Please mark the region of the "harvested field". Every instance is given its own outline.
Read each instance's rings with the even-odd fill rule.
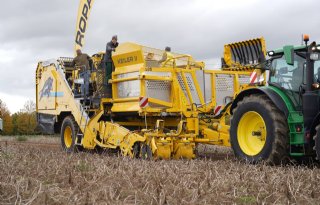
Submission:
[[[295,166],[275,167],[263,165],[248,165],[235,160],[230,150],[226,148],[206,147],[202,146],[199,152],[201,158],[191,161],[181,160],[159,161],[148,161],[119,157],[114,154],[99,154],[87,153],[67,154],[61,151],[59,147],[47,149],[43,147],[8,143],[1,142],[0,163],[0,204],[133,204],[254,204],[258,203],[291,204],[320,204],[320,168],[312,167]],[[28,138],[27,142],[39,142],[44,143],[48,142],[55,144],[59,143],[59,138]],[[17,140],[10,138],[0,138],[0,141],[7,140],[11,142]]]

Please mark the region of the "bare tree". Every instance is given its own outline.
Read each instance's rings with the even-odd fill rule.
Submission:
[[[4,102],[0,99],[0,117],[2,117],[9,114],[10,116],[10,114],[9,110]]]
[[[30,114],[31,113],[35,112],[36,110],[36,105],[34,101],[30,100],[28,100],[24,105],[24,109],[23,107],[22,112],[26,112]]]

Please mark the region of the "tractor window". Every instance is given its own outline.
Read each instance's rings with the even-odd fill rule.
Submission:
[[[320,61],[315,61],[314,66],[314,76],[315,82],[320,83]]]
[[[270,82],[275,83],[284,88],[284,89],[291,90],[297,92],[298,92],[301,85],[306,81],[302,80],[305,79],[305,68],[304,70],[305,64],[305,59],[295,54],[294,59],[294,65],[288,65],[285,60],[284,55],[280,58],[274,59],[272,62],[270,73],[271,79],[270,77]]]

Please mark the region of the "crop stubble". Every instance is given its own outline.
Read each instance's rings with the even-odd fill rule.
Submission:
[[[291,203],[302,204],[320,204],[320,169],[315,167],[284,166],[250,165],[236,161],[232,155],[230,149],[223,148],[200,146],[199,151],[200,158],[192,160],[147,161],[122,157],[112,154],[100,154],[86,153],[66,154],[58,148],[48,148],[33,146],[17,146],[0,144],[1,148],[0,157],[0,204],[10,204],[14,203],[29,204],[157,204],[229,204],[267,203],[284,204]]]

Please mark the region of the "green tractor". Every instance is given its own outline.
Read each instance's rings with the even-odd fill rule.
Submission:
[[[320,46],[315,43],[308,44],[309,38],[306,34],[304,38],[305,45],[299,46],[285,46],[280,49],[267,52],[270,59],[266,60],[261,69],[266,74],[268,81],[266,84],[248,89],[240,93],[233,102],[230,109],[232,114],[230,130],[230,142],[236,156],[251,163],[256,163],[261,161],[265,161],[271,164],[280,164],[294,158],[296,159],[309,158],[320,160],[320,111],[319,106],[320,92]]]

